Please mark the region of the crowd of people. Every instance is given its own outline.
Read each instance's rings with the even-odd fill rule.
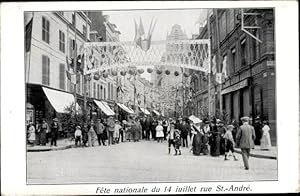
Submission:
[[[214,119],[210,121],[207,119],[200,119],[192,120],[188,118],[155,118],[151,116],[143,117],[129,116],[127,120],[120,120],[116,119],[112,116],[106,118],[91,120],[86,126],[82,127],[78,124],[75,128],[73,136],[76,147],[92,147],[97,145],[102,146],[119,144],[121,142],[138,142],[141,140],[153,140],[159,143],[167,142],[168,146],[168,152],[170,155],[172,146],[176,155],[181,155],[180,147],[187,148],[196,156],[203,155],[219,156],[224,154],[224,160],[228,160],[228,153],[231,152],[234,160],[238,160],[233,152],[235,147],[240,147],[242,150],[243,159],[245,163],[245,168],[249,168],[247,161],[250,153],[250,149],[254,148],[254,143],[256,136],[253,125],[251,125],[249,117],[245,117],[241,118],[242,125],[233,124],[226,125],[222,120]],[[41,121],[34,126],[32,122],[28,127],[28,143],[31,145],[46,145],[49,141],[51,146],[57,146],[57,142],[59,125],[56,117],[49,126],[45,120]],[[271,144],[269,131],[270,131],[267,121],[263,121],[263,125],[261,128],[262,136],[260,140],[262,150],[270,150]]]

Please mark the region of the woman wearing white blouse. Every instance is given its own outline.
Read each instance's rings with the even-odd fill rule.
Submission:
[[[270,127],[268,125],[267,121],[263,121],[262,136],[260,143],[261,142],[260,148],[261,146],[261,150],[269,150],[271,147],[271,142],[270,135],[269,130],[270,132]]]

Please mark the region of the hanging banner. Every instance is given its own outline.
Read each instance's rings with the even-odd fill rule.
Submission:
[[[218,84],[222,84],[222,73],[216,73],[216,81]]]

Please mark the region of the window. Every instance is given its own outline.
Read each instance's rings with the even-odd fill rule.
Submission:
[[[65,69],[65,65],[63,64],[59,64],[59,88],[63,90],[65,90],[65,76],[66,74]]]
[[[69,56],[72,58],[74,58],[74,52],[75,46],[77,49],[77,43],[75,43],[75,39],[69,39]]]
[[[234,47],[231,51],[231,54],[232,58],[231,56],[232,61],[232,65],[231,68],[232,66],[231,72],[234,73],[236,69],[236,51]]]
[[[50,28],[50,24],[48,20],[44,17],[42,17],[42,40],[49,44],[49,38]]]
[[[253,62],[257,60],[259,56],[259,44],[257,40],[253,38],[252,39],[252,60]],[[253,31],[253,35],[258,38],[259,38],[258,35],[257,29],[254,29]]]
[[[64,53],[65,53],[65,34],[61,31],[59,29],[59,50]]]
[[[101,85],[97,84],[97,98],[100,99],[100,86]]]
[[[72,24],[75,25],[76,23],[75,12],[73,12],[72,15]]]
[[[43,55],[42,58],[42,84],[49,85],[50,83],[49,74],[50,64],[50,60],[47,56]]]
[[[105,100],[106,98],[106,90],[105,87],[103,91],[104,93],[103,99]]]
[[[83,35],[86,35],[87,31],[87,28],[84,24],[83,26]]]
[[[244,66],[247,64],[246,59],[246,39],[243,39],[241,42],[241,65]]]
[[[99,98],[103,99],[103,86],[101,84],[100,88],[101,94],[100,95],[101,97]]]
[[[113,97],[114,92],[113,94],[113,84],[111,84],[111,99],[115,99]]]
[[[108,100],[109,100],[111,99],[110,94],[110,83],[108,81],[108,94],[107,92],[108,96]]]
[[[77,88],[77,93],[81,94],[81,79],[80,74],[77,74],[76,78]]]
[[[94,81],[93,86],[93,97],[96,98],[96,83]]]

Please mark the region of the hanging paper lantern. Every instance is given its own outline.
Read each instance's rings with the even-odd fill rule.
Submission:
[[[138,69],[138,73],[140,74],[144,73],[144,70],[142,69]]]
[[[117,76],[117,72],[113,70],[112,72],[111,70],[111,75],[113,76]]]
[[[99,73],[95,73],[94,76],[94,80],[99,80],[100,78],[100,77]]]
[[[174,74],[175,76],[179,76],[179,72],[177,71],[175,71]]]
[[[104,78],[107,78],[108,77],[108,73],[106,72],[104,72],[103,75]]]
[[[185,72],[183,75],[185,76],[183,77],[189,77],[189,74]]]
[[[125,76],[126,75],[126,71],[121,71],[120,74],[121,76]]]
[[[169,69],[168,71],[167,69],[165,72],[166,75],[169,75],[170,73]]]
[[[162,72],[161,70],[157,70],[156,73],[160,75]]]
[[[152,68],[148,68],[147,71],[148,73],[152,73],[153,71],[153,69]]]
[[[130,75],[134,75],[135,74],[135,70],[131,69],[130,68],[128,72]]]

